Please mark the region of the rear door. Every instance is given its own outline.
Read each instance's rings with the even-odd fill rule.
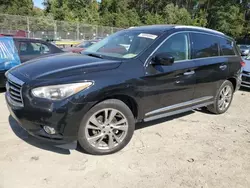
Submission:
[[[227,78],[229,69],[228,66],[228,57],[221,55],[220,44],[220,37],[212,34],[203,33],[195,32],[191,32],[192,50],[192,58],[195,63],[198,67],[196,71],[197,81],[195,88],[195,92],[194,96],[197,100],[197,98],[204,98],[211,102],[216,94],[217,90],[221,85]]]

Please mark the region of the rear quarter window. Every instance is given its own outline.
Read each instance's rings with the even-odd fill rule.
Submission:
[[[235,48],[235,43],[232,41],[228,39],[222,38],[220,38],[220,45],[221,51],[221,55],[227,56],[228,55],[236,55],[237,51],[236,46]]]
[[[191,33],[192,43],[192,59],[202,58],[219,56],[219,43],[218,38],[212,35],[200,33]]]

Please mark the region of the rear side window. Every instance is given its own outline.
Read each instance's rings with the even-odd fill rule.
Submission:
[[[220,46],[222,55],[235,55],[234,47],[234,43],[232,41],[222,38],[220,38]]]
[[[217,37],[211,35],[198,33],[191,33],[192,39],[192,59],[203,58],[210,57],[219,56],[219,42]]]

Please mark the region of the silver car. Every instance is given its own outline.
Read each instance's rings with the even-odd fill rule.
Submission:
[[[248,56],[245,58],[244,57],[245,66],[243,67],[242,74],[242,81],[241,86],[250,88],[250,55]]]
[[[244,56],[248,56],[250,53],[250,46],[248,45],[238,45],[240,49],[241,55]]]

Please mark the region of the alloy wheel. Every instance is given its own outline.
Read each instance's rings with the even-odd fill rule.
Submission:
[[[231,102],[233,94],[232,88],[228,85],[226,85],[221,91],[219,96],[218,107],[221,111],[225,111],[223,110],[227,109]]]
[[[98,149],[105,150],[109,150],[114,148],[121,144],[128,132],[128,121],[124,115],[123,113],[118,110],[111,108],[107,108],[109,109],[103,109],[93,114],[89,119],[86,126],[85,130],[85,134],[88,142],[94,147]]]

